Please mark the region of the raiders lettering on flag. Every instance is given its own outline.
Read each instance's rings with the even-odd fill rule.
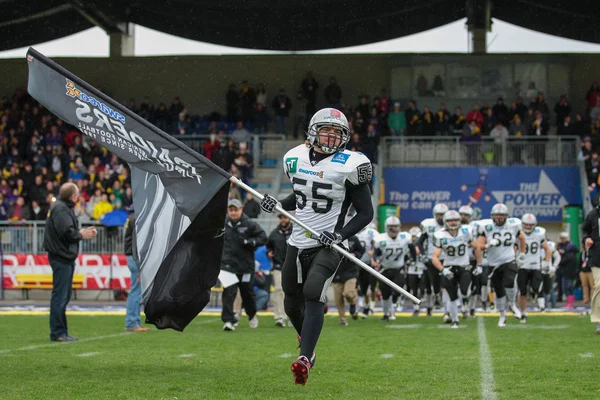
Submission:
[[[80,131],[86,140],[93,140],[129,164],[132,171],[132,185],[135,216],[137,254],[133,255],[141,269],[140,275],[146,320],[160,329],[169,328],[182,331],[210,301],[210,290],[218,281],[223,245],[222,231],[225,221],[230,174],[216,166],[209,160],[151,124],[40,53],[30,48],[27,55],[29,69],[28,92],[55,115]]]

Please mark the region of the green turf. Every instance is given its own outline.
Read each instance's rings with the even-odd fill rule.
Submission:
[[[295,386],[289,367],[297,352],[297,342],[293,328],[276,328],[271,317],[261,317],[261,327],[252,331],[244,320],[236,332],[223,332],[219,317],[198,317],[183,333],[164,331],[122,335],[70,344],[48,344],[48,316],[0,316],[0,399],[296,399],[476,399],[481,398],[480,360],[477,321],[471,319],[462,324],[467,327],[453,331],[441,326],[439,318],[401,318],[386,325],[375,319],[351,321],[348,327],[338,326],[335,318],[327,317],[323,334],[317,349],[318,360],[306,386]],[[486,334],[493,362],[497,399],[583,399],[600,398],[600,381],[596,380],[600,350],[588,317],[531,317],[525,329],[512,319],[507,328],[500,331],[496,326],[497,318],[484,318]],[[96,317],[70,316],[70,333],[84,339],[123,333],[123,317]],[[18,349],[37,345],[45,346],[27,350]],[[98,352],[85,358],[77,355]]]

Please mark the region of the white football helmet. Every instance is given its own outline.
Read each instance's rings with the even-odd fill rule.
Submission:
[[[461,217],[462,222],[466,224],[470,222],[471,219],[473,214],[473,210],[470,206],[466,205],[459,207],[458,213],[462,216]]]
[[[530,213],[526,213],[521,217],[523,231],[528,234],[530,234],[535,228],[537,224],[537,221],[536,216]]]
[[[449,209],[447,205],[443,203],[437,203],[433,208],[433,216],[436,220],[439,225],[443,225],[443,216]]]
[[[491,211],[491,215],[493,220],[495,224],[500,226],[504,225],[505,222],[508,217],[508,209],[506,205],[501,203],[497,203],[492,207]]]
[[[456,211],[454,210],[450,210],[445,213],[443,217],[443,221],[445,228],[449,231],[457,231],[461,224],[461,218],[460,214]]]
[[[327,154],[332,154],[344,149],[350,138],[350,131],[348,122],[346,116],[339,110],[332,108],[324,108],[315,113],[311,119],[309,124],[307,136],[311,146],[317,147]],[[328,132],[320,133],[322,128],[332,128],[337,130]]]
[[[409,234],[410,233],[412,237],[420,237],[420,236],[422,232],[420,228],[415,226],[409,230]]]
[[[401,222],[400,222],[399,218],[398,218],[394,216],[389,216],[385,221],[385,229],[388,234],[390,237],[395,238],[400,231]]]

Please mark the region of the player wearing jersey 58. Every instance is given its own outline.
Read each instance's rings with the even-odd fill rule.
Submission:
[[[323,326],[325,294],[341,261],[341,256],[330,246],[341,243],[360,232],[374,218],[369,186],[372,176],[372,167],[368,158],[361,153],[346,150],[345,146],[349,139],[349,128],[347,119],[341,111],[331,108],[325,108],[315,113],[309,124],[307,142],[292,149],[285,154],[283,161],[284,171],[292,183],[293,193],[281,201],[281,207],[287,211],[295,211],[295,218],[322,234],[316,238],[299,225],[295,224],[289,240],[282,272],[282,287],[285,294],[285,310],[297,332],[300,343],[300,355],[291,367],[296,383],[304,385],[314,364],[314,351]],[[266,212],[273,212],[279,202],[267,194],[261,202],[261,208]],[[356,215],[345,225],[345,218],[350,204],[355,208]]]

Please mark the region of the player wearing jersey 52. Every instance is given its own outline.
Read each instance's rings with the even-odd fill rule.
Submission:
[[[528,289],[532,289],[537,298],[543,298],[543,289],[542,285],[543,281],[542,270],[548,270],[551,258],[551,250],[548,245],[546,237],[546,230],[541,227],[537,227],[537,220],[534,214],[528,213],[523,215],[521,219],[522,227],[526,240],[525,256],[519,266],[517,281],[520,294],[519,300],[519,304],[521,311],[521,323],[527,323],[526,309]],[[544,260],[542,261],[542,250],[544,250]]]
[[[506,327],[506,315],[507,301],[516,318],[521,319],[521,313],[514,304],[516,299],[515,278],[518,269],[516,261],[515,247],[518,243],[520,252],[519,263],[523,263],[526,244],[525,237],[522,231],[520,219],[508,218],[508,209],[505,204],[498,203],[492,207],[491,213],[492,219],[481,220],[477,223],[480,249],[487,249],[488,264],[491,269],[491,282],[496,295],[496,306],[501,315],[497,326]]]
[[[314,351],[323,326],[325,294],[341,261],[341,256],[330,246],[341,243],[358,233],[374,218],[369,186],[372,176],[372,167],[368,158],[361,153],[344,150],[349,138],[349,128],[347,119],[341,111],[331,108],[325,108],[315,113],[309,124],[307,142],[292,149],[284,155],[283,169],[293,185],[293,193],[281,201],[281,207],[287,211],[295,211],[295,218],[322,234],[316,238],[296,223],[290,236],[282,273],[282,287],[285,294],[285,310],[297,332],[300,343],[300,355],[291,368],[295,378],[295,383],[304,385],[314,364]],[[278,201],[267,194],[261,202],[261,208],[266,212],[274,212]],[[345,225],[345,217],[351,204],[356,211],[355,216]]]
[[[442,283],[450,298],[449,307],[449,311],[452,322],[452,328],[458,328],[459,323],[458,318],[458,289],[466,299],[471,283],[471,266],[469,260],[469,256],[470,248],[474,248],[477,265],[481,265],[481,252],[476,242],[468,225],[461,225],[461,218],[459,213],[453,209],[444,214],[443,220],[444,224],[444,228],[434,234],[434,241],[435,249],[433,253],[432,263],[438,271],[440,271],[443,278]],[[444,253],[444,266],[440,260],[440,256]]]

